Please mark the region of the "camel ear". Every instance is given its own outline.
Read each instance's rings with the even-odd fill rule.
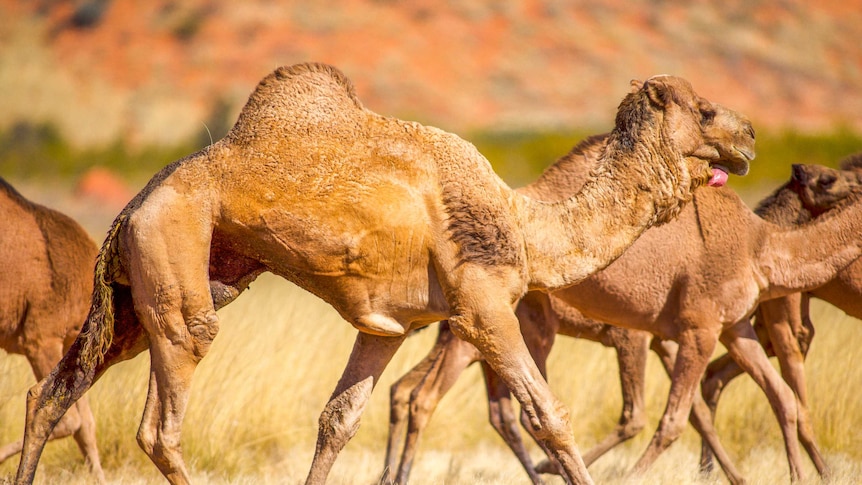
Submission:
[[[648,80],[643,84],[643,88],[651,102],[656,106],[664,109],[670,105],[672,100],[672,95],[670,92],[670,87],[666,85],[663,81],[653,78]]]
[[[630,82],[631,89],[630,93],[635,93],[639,91],[643,87],[643,83],[640,81],[636,79],[632,79]]]

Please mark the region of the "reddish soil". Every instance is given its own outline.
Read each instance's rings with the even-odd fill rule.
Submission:
[[[568,2],[545,0],[449,2],[429,1],[346,0],[338,3],[205,0],[181,1],[92,0],[73,2],[0,0],[0,16],[32,27],[50,58],[50,66],[69,78],[78,94],[64,110],[117,112],[112,129],[99,132],[102,138],[128,138],[135,142],[170,141],[233,118],[258,80],[278,65],[317,60],[335,64],[353,80],[364,103],[377,112],[414,119],[457,131],[488,128],[609,127],[616,105],[632,79],[666,72],[689,78],[700,94],[749,114],[759,126],[825,131],[841,124],[862,130],[862,0],[790,0],[679,2],[632,1]],[[88,132],[65,115],[64,131],[85,141]],[[114,107],[100,106],[99,92],[111,93]],[[184,116],[170,117],[172,108]]]

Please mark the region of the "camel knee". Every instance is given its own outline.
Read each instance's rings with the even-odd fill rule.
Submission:
[[[334,397],[328,402],[319,418],[319,430],[318,445],[325,443],[338,449],[344,446],[355,434],[358,429],[362,412],[370,397],[373,386],[373,379],[369,377]]]
[[[524,411],[528,417],[528,421],[534,437],[539,440],[546,441],[556,441],[571,434],[571,429],[568,410],[559,400],[554,399],[547,411],[541,411],[537,412],[532,406],[525,406]]]
[[[647,419],[643,410],[637,410],[633,411],[628,411],[623,413],[619,422],[619,436],[624,439],[627,440],[633,437],[642,431],[646,427]]]
[[[413,390],[400,381],[398,381],[390,387],[390,406],[392,418],[399,419],[406,417],[410,406],[411,397]]]
[[[167,433],[159,433],[155,430],[148,427],[140,427],[136,437],[138,444],[141,448],[160,469],[165,464],[169,464],[181,463],[181,448],[179,436],[173,436]]]
[[[187,325],[188,330],[193,340],[193,351],[196,357],[200,359],[206,355],[219,330],[219,320],[216,312],[212,309],[208,309],[193,316],[188,320]]]
[[[421,429],[425,427],[429,421],[435,407],[436,407],[430,398],[422,394],[419,389],[418,389],[411,393],[411,398],[409,403],[410,415],[410,429]]]
[[[681,436],[688,422],[684,419],[670,418],[666,416],[662,421],[660,425],[659,430],[654,437],[655,443],[662,450],[667,448]]]
[[[139,428],[136,436],[136,440],[140,448],[150,457],[154,456],[154,452],[156,445],[156,432],[148,426],[142,424]]]

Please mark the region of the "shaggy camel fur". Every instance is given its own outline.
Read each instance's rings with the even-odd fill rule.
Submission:
[[[27,200],[8,183],[0,177],[0,220],[4,226],[0,234],[0,347],[7,352],[25,355],[38,381],[44,378],[58,362],[77,336],[87,313],[89,298],[92,291],[93,266],[98,248],[82,227],[65,215]],[[86,398],[82,398],[67,412],[48,439],[56,439],[72,435],[93,472],[101,482],[105,482],[96,443],[95,422]],[[20,452],[24,441],[18,441],[0,447],[0,463]]]
[[[814,328],[808,315],[809,299],[813,296],[829,302],[855,318],[862,318],[862,261],[857,260],[838,273],[834,279],[811,291],[762,302],[755,313],[755,330],[769,356],[777,356],[782,375],[796,394],[799,406],[807,410],[808,404],[803,363],[814,335]],[[841,210],[844,204],[862,192],[862,154],[857,154],[842,161],[840,170],[816,165],[794,165],[791,180],[762,201],[755,211],[766,220],[785,227],[791,227],[806,223],[830,210]],[[720,395],[724,387],[741,372],[738,366],[725,354],[709,365],[702,387],[704,398],[714,416]],[[807,449],[821,477],[829,476],[829,466],[814,447]],[[710,451],[705,447],[702,454],[702,468],[712,468]]]
[[[750,374],[765,392],[778,418],[784,437],[791,476],[795,479],[803,477],[798,443],[800,438],[816,465],[819,457],[805,407],[798,408],[792,391],[771,366],[764,351],[755,339],[748,317],[760,301],[823,285],[859,255],[862,205],[856,204],[841,213],[789,230],[783,229],[759,218],[730,190],[697,192],[693,205],[684,209],[677,220],[647,231],[612,265],[578,284],[555,292],[556,297],[594,319],[629,328],[649,331],[663,340],[673,340],[679,343],[678,359],[663,358],[663,364],[673,368],[671,390],[665,414],[651,443],[634,468],[635,472],[645,470],[665,448],[679,436],[695,397],[695,391],[716,343],[720,339],[740,366]],[[708,413],[693,413],[704,436],[714,438]],[[742,481],[742,477],[721,462],[732,482]],[[550,178],[560,178],[559,170],[547,172]],[[657,254],[662,255],[662,265],[655,265]],[[441,368],[447,368],[447,362],[434,362]],[[434,391],[432,399],[439,399],[441,393]],[[423,403],[431,410],[435,404]],[[441,360],[449,356],[443,351]]]
[[[646,227],[671,220],[699,186],[727,178],[708,162],[719,154],[703,142],[703,130],[714,121],[714,105],[695,94],[687,81],[669,75],[650,78],[622,100],[609,142],[592,177],[579,194],[556,204],[535,201],[511,191],[472,144],[442,130],[379,115],[363,108],[346,76],[329,65],[306,64],[280,68],[259,83],[230,132],[220,141],[161,170],[116,219],[98,257],[92,308],[80,337],[50,376],[32,388],[28,398],[25,446],[16,481],[32,482],[41,449],[53,424],[108,366],[132,353],[145,337],[152,358],[149,390],[137,441],[170,483],[188,483],[189,477],[180,449],[180,431],[194,369],[219,331],[216,310],[236,298],[257,275],[267,270],[291,280],[331,304],[359,332],[343,376],[322,413],[317,444],[307,483],[323,483],[339,451],[356,432],[362,412],[384,367],[411,330],[447,318],[456,335],[474,344],[519,400],[544,446],[552,451],[571,483],[592,482],[575,446],[565,407],[554,397],[525,346],[513,308],[528,289],[553,289],[575,283],[616,259]],[[139,322],[115,328],[112,308],[130,303]],[[746,162],[729,170],[745,171]],[[111,336],[125,332],[119,342]]]
[[[624,407],[618,425],[603,441],[582,456],[587,466],[613,447],[637,434],[646,425],[644,390],[646,355],[651,337],[649,333],[615,327],[588,319],[572,307],[557,303],[540,292],[530,292],[520,301],[516,310],[527,346],[543,373],[545,361],[557,333],[600,342],[617,350]],[[481,361],[481,355],[475,347],[452,336],[447,323],[441,325],[437,341],[427,356],[390,388],[390,425],[384,480],[406,484],[421,433],[440,399],[455,382],[461,371],[474,362]],[[581,187],[602,151],[608,135],[596,135],[577,144],[565,157],[550,167],[538,183],[517,190],[523,194],[542,199],[541,190],[556,193],[571,193],[574,187]],[[524,446],[510,407],[499,403],[510,398],[508,390],[486,366],[485,373],[489,399],[489,418],[494,428],[515,453],[534,483],[542,482]],[[717,112],[713,126],[706,131],[707,142],[732,164],[735,158],[753,158],[754,149],[748,121],[738,118],[738,114],[717,105]],[[729,139],[734,125],[745,129]],[[708,418],[708,410],[703,407],[701,417]],[[719,449],[719,458],[726,455]],[[403,449],[398,449],[403,437]]]

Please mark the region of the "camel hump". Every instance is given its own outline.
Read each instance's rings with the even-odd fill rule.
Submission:
[[[267,145],[285,136],[302,134],[316,136],[337,137],[350,137],[361,131],[367,115],[355,92],[353,85],[343,73],[334,67],[326,64],[308,63],[278,68],[263,79],[252,93],[228,136],[235,144],[242,145],[263,143]]]

